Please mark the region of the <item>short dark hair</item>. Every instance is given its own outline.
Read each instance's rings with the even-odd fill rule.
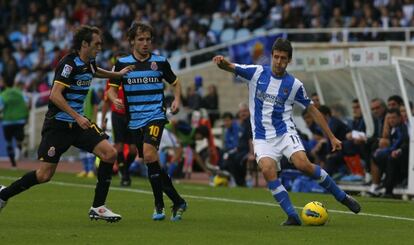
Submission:
[[[279,51],[283,51],[288,53],[289,60],[290,59],[292,58],[292,54],[293,50],[291,44],[289,40],[282,38],[277,38],[273,44],[272,49],[272,55],[275,50]]]
[[[100,35],[101,35],[101,31],[96,27],[85,25],[83,25],[76,29],[73,39],[73,49],[77,51],[81,50],[82,42],[85,41],[88,43],[89,43],[92,41],[92,37],[94,33]]]
[[[230,112],[224,112],[222,116],[222,119],[229,118],[230,119],[234,119],[234,117],[232,113]]]
[[[389,114],[396,114],[397,116],[401,116],[400,110],[395,108],[391,108],[393,109],[388,109],[387,112]]]
[[[398,105],[403,105],[404,103],[402,98],[400,97],[402,96],[397,95],[393,95],[389,97],[387,101],[387,102],[391,101],[395,101]]]
[[[385,108],[386,106],[385,102],[381,99],[379,98],[375,98],[371,100],[371,103],[379,101],[377,102],[380,102],[381,106]]]
[[[359,103],[359,100],[358,99],[354,99],[353,98],[352,103]]]
[[[151,36],[152,39],[153,37],[153,29],[150,25],[140,22],[134,21],[129,28],[127,32],[128,41],[131,42],[135,37],[138,30],[142,32],[149,32]]]
[[[331,113],[331,109],[327,106],[323,105],[318,108],[321,113],[325,116],[329,116],[333,115]]]

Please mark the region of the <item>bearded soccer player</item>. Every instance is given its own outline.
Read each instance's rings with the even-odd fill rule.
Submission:
[[[117,152],[107,139],[108,137],[95,123],[91,123],[83,114],[83,104],[93,77],[120,78],[132,68],[126,67],[118,72],[111,72],[97,67],[94,59],[99,51],[101,51],[102,42],[99,29],[91,26],[82,26],[76,30],[73,40],[73,52],[63,58],[56,69],[48,107],[42,130],[42,137],[38,152],[38,159],[43,162],[38,169],[27,173],[7,187],[2,186],[0,190],[0,210],[4,207],[9,199],[35,185],[48,182],[54,174],[61,156],[72,145],[83,150],[93,153],[102,160],[97,173],[98,181],[96,185],[93,203],[88,216],[92,219],[100,219],[110,222],[120,221],[121,216],[108,209],[105,204],[111,180],[112,166],[116,159]]]

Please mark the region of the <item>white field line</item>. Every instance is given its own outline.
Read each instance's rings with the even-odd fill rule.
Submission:
[[[234,199],[217,197],[212,197],[192,195],[182,194],[181,196],[188,198],[200,200],[214,201],[232,203],[252,205],[267,206],[280,206],[275,203],[262,202],[258,201],[251,201]],[[379,214],[363,213],[359,213],[358,216],[365,216],[396,220],[413,221],[414,223],[414,218],[384,215]],[[92,185],[70,183],[66,182],[51,181],[49,184],[68,187],[73,187],[94,189],[96,187]],[[115,187],[111,187],[110,190],[114,191],[118,191],[138,193],[142,194],[153,195],[151,191],[140,190],[134,189]],[[355,215],[349,211],[345,211],[329,209],[329,213],[333,213],[348,214]],[[16,180],[16,177],[0,176],[0,179]],[[295,206],[294,205],[295,209],[301,210],[304,208],[302,207]]]

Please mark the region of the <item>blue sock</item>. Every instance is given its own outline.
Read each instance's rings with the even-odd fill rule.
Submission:
[[[177,164],[175,163],[170,163],[168,166],[168,174],[170,177],[171,179],[177,167]]]
[[[87,171],[89,172],[94,170],[95,158],[93,155],[92,157],[88,157],[87,160],[87,165],[88,165],[87,169],[88,169]]]
[[[83,157],[85,158],[82,158],[83,170],[86,172],[88,172],[88,161],[87,157]]]
[[[287,192],[283,185],[282,185],[278,179],[276,179],[276,180],[268,182],[268,187],[276,201],[280,204],[281,207],[288,216],[297,216],[297,214],[290,200]]]
[[[335,200],[341,201],[345,198],[346,194],[343,190],[341,190],[327,173],[325,170],[320,168],[320,166],[315,165],[315,170],[312,177],[316,180],[317,180],[319,184],[330,192],[337,199]]]

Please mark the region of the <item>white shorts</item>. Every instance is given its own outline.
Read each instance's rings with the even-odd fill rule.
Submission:
[[[265,140],[261,139],[253,140],[253,144],[257,163],[259,163],[259,160],[264,157],[268,157],[274,159],[277,163],[277,171],[281,170],[280,163],[281,158],[284,156],[290,161],[290,157],[296,152],[301,151],[305,151],[299,136],[297,133],[292,133],[288,132],[281,136],[274,138]]]

